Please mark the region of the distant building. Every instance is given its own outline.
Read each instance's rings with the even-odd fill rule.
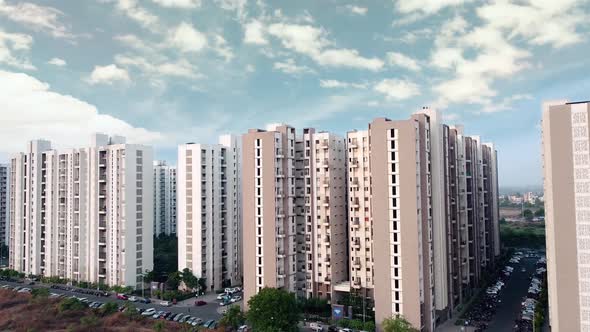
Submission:
[[[0,245],[8,245],[9,241],[9,178],[10,172],[8,164],[0,164]],[[0,252],[0,257],[6,255],[6,252]]]
[[[241,237],[242,227],[242,217],[241,202],[242,198],[241,181],[241,142],[237,136],[226,135],[220,137],[219,144],[196,144],[192,143],[180,145],[178,149],[178,264],[179,270],[189,268],[196,277],[205,279],[207,290],[215,290],[241,283],[242,275]]]
[[[126,144],[124,138],[96,134],[90,147],[58,151],[52,149],[50,141],[38,140],[29,143],[26,152],[15,154],[10,161],[10,268],[28,274],[59,277],[77,281],[84,281],[112,285],[141,286],[141,274],[153,269],[153,169],[152,148],[142,145]]]
[[[164,161],[154,161],[154,235],[167,234],[165,235],[176,234],[177,216],[177,205],[176,200],[177,198],[176,167],[170,166]]]

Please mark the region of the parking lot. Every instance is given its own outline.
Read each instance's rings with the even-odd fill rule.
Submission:
[[[220,306],[220,301],[216,299],[217,294],[209,294],[198,298],[194,298],[179,302],[177,305],[165,306],[160,305],[161,300],[151,299],[151,303],[133,302],[133,305],[143,311],[152,309],[156,312],[161,311],[171,313],[168,315],[185,314],[197,318],[204,322],[212,320],[217,322],[222,316],[222,312],[228,306]],[[50,293],[58,295],[63,294],[63,297],[70,297],[74,296],[80,299],[86,299],[86,303],[96,302],[101,303],[114,302],[121,306],[130,301],[117,299],[117,294],[111,294],[108,296],[99,296],[95,295],[96,291],[84,289],[72,288],[62,285],[57,288],[50,288],[50,285],[39,285],[41,284],[28,285],[22,282],[0,281],[0,287],[6,285],[13,287],[40,288],[38,287],[49,288]],[[207,303],[200,306],[195,306],[195,301],[202,301]],[[235,305],[241,305],[240,301],[236,301]]]

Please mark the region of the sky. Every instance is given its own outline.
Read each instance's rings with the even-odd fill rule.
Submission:
[[[463,124],[467,135],[480,135],[484,141],[497,144],[501,186],[541,185],[542,179],[540,118],[544,100],[590,100],[590,45],[588,40],[590,8],[589,0],[329,0],[142,0],[28,1],[0,0],[0,162],[12,153],[24,150],[28,140],[42,138],[51,140],[56,148],[88,146],[92,132],[125,135],[129,142],[154,145],[156,157],[176,164],[176,145],[188,142],[215,143],[219,134],[239,134],[277,122],[332,131],[342,135],[353,129],[365,129],[374,117],[402,119],[426,105],[440,110],[447,124]]]

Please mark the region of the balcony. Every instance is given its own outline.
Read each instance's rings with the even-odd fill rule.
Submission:
[[[100,237],[99,240],[99,245],[106,245],[106,241],[107,243],[106,237]]]
[[[361,284],[360,280],[354,280],[353,283],[353,287],[356,288],[361,288]]]
[[[322,166],[326,168],[329,167],[329,159],[325,158],[324,160],[323,158],[322,165]]]
[[[358,208],[360,204],[360,202],[359,198],[353,198],[352,203],[351,201],[351,206],[354,208]]]
[[[359,182],[357,178],[354,178],[350,184],[351,187],[357,187],[359,186]]]
[[[323,149],[328,149],[329,147],[329,142],[328,140],[324,140],[320,143],[320,147]]]
[[[279,178],[284,178],[285,176],[283,172],[277,172],[276,177]]]
[[[351,168],[355,168],[359,166],[359,164],[358,159],[355,158],[350,161],[350,166]]]
[[[352,226],[356,228],[359,228],[360,226],[360,222],[359,218],[354,218],[354,220],[352,222]]]
[[[327,197],[322,200],[322,204],[327,207],[329,206],[330,202],[330,201],[328,197]]]
[[[358,259],[355,259],[353,262],[353,267],[359,269],[361,268],[361,263],[360,259],[356,258]]]
[[[322,181],[323,188],[324,187],[329,187],[330,183],[329,180],[326,179]]]
[[[280,269],[278,270],[277,271],[277,277],[283,279],[281,278],[285,278],[286,277],[285,272],[284,270]]]
[[[330,263],[331,260],[330,257],[325,257],[324,260],[325,263]]]
[[[356,239],[358,240],[355,240],[352,244],[353,248],[360,249],[360,240]]]
[[[280,258],[284,258],[285,256],[285,251],[283,250],[277,250],[277,257]]]
[[[331,282],[331,278],[330,276],[326,276],[324,279],[324,282],[328,284]]]
[[[354,149],[358,148],[358,144],[357,139],[353,139],[349,144],[348,146],[353,149]]]
[[[277,237],[280,238],[285,238],[286,236],[286,235],[283,229],[278,229],[277,232]]]

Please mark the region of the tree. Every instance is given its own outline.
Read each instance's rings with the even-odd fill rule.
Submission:
[[[158,320],[160,321],[155,322],[154,327],[154,331],[159,332],[164,331],[165,326],[166,328],[164,321]]]
[[[58,310],[59,312],[72,311],[82,310],[87,307],[86,306],[76,298],[66,298],[59,302],[58,306]]]
[[[165,282],[167,276],[171,273],[178,271],[178,244],[177,237],[174,235],[161,234],[160,236],[154,238],[154,263],[153,278],[151,281]]]
[[[243,325],[245,321],[245,316],[243,312],[240,307],[241,306],[235,305],[231,305],[224,316],[220,319],[220,324],[226,327],[230,327],[237,330],[239,326]]]
[[[169,274],[166,283],[167,288],[175,290],[177,290],[180,284],[182,278],[180,272],[176,271]]]
[[[541,208],[536,211],[535,210],[534,216],[537,217],[544,217],[545,215],[545,209],[543,208]]]
[[[526,220],[530,220],[529,221],[533,219],[533,212],[529,209],[525,209],[523,212],[523,216]]]
[[[397,316],[389,318],[384,319],[382,323],[382,327],[384,332],[418,332],[418,329],[414,328],[402,315],[397,315]]]
[[[33,290],[32,288],[31,294],[33,299],[45,299],[49,297],[50,293],[48,289],[46,288],[34,288]]]
[[[298,323],[300,316],[299,308],[294,294],[289,293],[285,290],[273,288],[263,288],[258,294],[250,298],[248,302],[249,310],[246,315],[247,319],[252,326],[253,330],[259,332],[273,332],[277,331],[288,332],[294,332],[298,331],[297,323]]]
[[[184,268],[181,274],[182,280],[184,282],[185,286],[191,290],[196,289],[199,285],[198,280],[188,268]]]
[[[112,302],[107,302],[101,309],[100,307],[100,312],[102,315],[103,316],[107,316],[112,314],[118,311],[118,306],[116,303]]]
[[[204,278],[199,278],[197,282],[199,287],[199,292],[201,293],[205,293],[206,289],[206,279]]]

